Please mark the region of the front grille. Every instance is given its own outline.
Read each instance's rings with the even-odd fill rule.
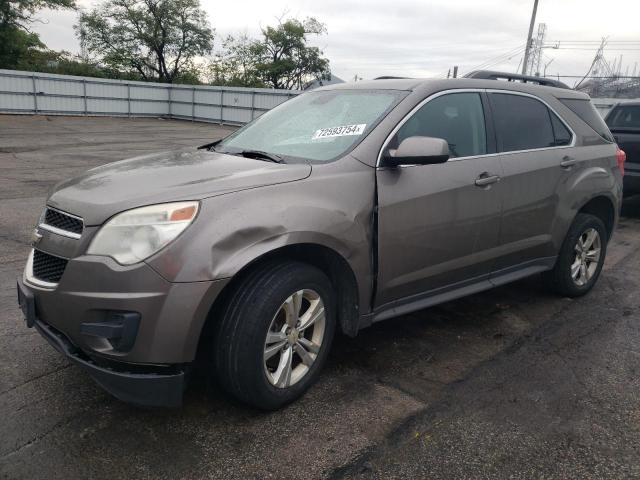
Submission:
[[[34,250],[33,257],[33,276],[39,280],[51,283],[58,283],[60,280],[65,270],[68,260],[63,258],[48,254],[38,250]]]
[[[50,208],[46,208],[44,218],[44,224],[69,232],[79,235],[81,235],[83,231],[83,223],[82,219],[70,215]]]

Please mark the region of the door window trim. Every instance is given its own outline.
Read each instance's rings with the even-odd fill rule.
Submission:
[[[448,162],[466,160],[476,158],[482,158],[503,155],[507,155],[545,150],[570,148],[575,147],[577,136],[571,127],[555,109],[542,99],[532,94],[508,90],[496,89],[485,89],[462,88],[460,89],[448,89],[434,93],[424,99],[402,118],[386,138],[378,154],[376,162],[376,168],[381,168],[381,163],[382,155],[391,140],[403,125],[419,110],[427,103],[441,96],[456,93],[472,93],[485,94],[496,93],[530,97],[540,102],[548,108],[552,113],[556,115],[563,125],[568,129],[571,134],[571,142],[567,145],[544,147],[504,152],[499,152],[451,158]],[[485,118],[489,115],[496,136],[494,117],[492,111],[487,112],[483,102],[483,109],[485,112]],[[402,165],[401,168],[415,166],[413,165]],[[484,129],[489,129],[486,125]]]

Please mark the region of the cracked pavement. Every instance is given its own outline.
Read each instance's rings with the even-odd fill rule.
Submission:
[[[0,479],[62,478],[211,479],[327,478],[640,478],[640,334],[636,323],[640,317],[640,249],[640,197],[624,202],[623,219],[610,245],[603,276],[591,294],[575,301],[548,294],[537,277],[372,326],[354,339],[338,337],[325,372],[305,397],[280,412],[265,414],[240,406],[197,379],[188,389],[182,410],[140,409],[120,402],[102,391],[83,371],[67,362],[34,331],[26,329],[15,299],[15,280],[24,267],[30,235],[50,187],[58,181],[98,165],[142,153],[210,142],[232,130],[215,125],[153,119],[0,116]]]

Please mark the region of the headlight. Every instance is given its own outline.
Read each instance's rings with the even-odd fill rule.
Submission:
[[[176,238],[193,220],[197,214],[199,202],[176,202],[149,206],[126,211],[111,218],[98,232],[92,241],[87,252],[88,254],[110,256],[123,265],[131,265],[144,260],[157,252]]]

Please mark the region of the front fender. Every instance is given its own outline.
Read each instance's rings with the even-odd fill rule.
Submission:
[[[322,246],[334,250],[353,267],[354,260],[357,264],[358,251],[367,245],[348,245],[334,237],[318,232],[309,231],[287,232],[265,237],[261,234],[271,233],[266,229],[258,231],[254,229],[246,229],[250,231],[241,231],[235,232],[227,239],[237,247],[225,253],[224,245],[214,245],[214,255],[222,260],[213,266],[212,274],[213,278],[227,278],[232,277],[245,267],[265,255],[269,253],[284,247],[305,244]]]
[[[148,260],[149,265],[170,282],[208,281],[233,277],[246,266],[267,253],[289,245],[304,244],[319,245],[333,250],[345,260],[355,275],[362,298],[371,298],[371,272],[372,216],[374,197],[374,171],[354,160],[350,165],[331,165],[314,169],[314,173],[307,179],[291,183],[262,187],[203,200],[197,219],[177,240]]]

